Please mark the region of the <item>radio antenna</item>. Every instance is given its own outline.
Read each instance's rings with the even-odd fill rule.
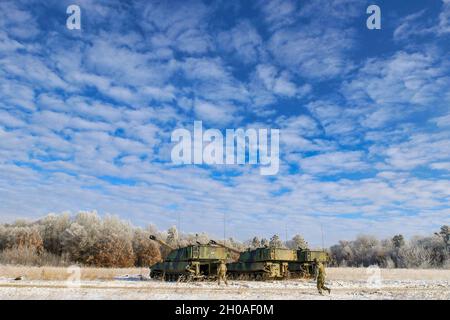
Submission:
[[[322,250],[326,249],[325,248],[324,243],[324,236],[323,229],[323,225],[321,222],[321,231],[322,245]]]
[[[225,243],[226,239],[226,215],[224,211],[223,216],[223,237],[224,245],[226,245],[226,241]]]
[[[287,222],[285,225],[285,241],[287,244],[288,238],[287,224]]]

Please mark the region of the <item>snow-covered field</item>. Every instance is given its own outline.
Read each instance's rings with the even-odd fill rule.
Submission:
[[[0,273],[0,299],[172,299],[450,299],[450,270],[385,270],[366,268],[357,269],[351,268],[331,268],[327,270],[328,276],[327,284],[332,290],[330,295],[326,294],[322,296],[317,293],[314,281],[310,280],[296,280],[261,282],[237,281],[230,281],[228,286],[223,285],[219,286],[212,282],[188,283],[169,283],[148,279],[138,276],[124,276],[109,280],[83,280],[79,281],[49,280],[17,280],[6,277]]]

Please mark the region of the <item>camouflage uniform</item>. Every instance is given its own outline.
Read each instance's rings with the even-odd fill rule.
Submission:
[[[218,267],[217,272],[218,280],[218,284],[219,286],[222,279],[224,281],[226,285],[228,285],[227,282],[226,276],[227,268],[224,262],[225,261],[221,261],[221,262]]]
[[[329,294],[331,292],[330,288],[326,287],[325,284],[325,269],[324,265],[316,260],[315,259],[316,270],[317,284],[317,288],[319,292],[319,294],[322,294],[322,290],[327,290]]]

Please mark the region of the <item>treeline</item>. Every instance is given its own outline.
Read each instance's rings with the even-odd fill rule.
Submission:
[[[18,221],[11,224],[0,224],[0,264],[29,265],[41,266],[45,265],[64,266],[76,264],[99,267],[147,267],[162,259],[169,253],[168,249],[149,239],[149,235],[154,235],[174,247],[181,247],[198,243],[207,244],[211,239],[206,233],[194,234],[180,234],[174,226],[165,231],[158,231],[152,224],[145,228],[137,228],[116,217],[110,216],[102,218],[95,212],[81,212],[73,216],[66,214],[56,215],[52,214],[36,222]],[[308,246],[301,236],[297,235],[291,240],[284,242],[276,235],[269,239],[255,237],[243,243],[230,238],[224,241],[226,245],[239,250],[263,246],[296,248]]]
[[[372,236],[358,236],[354,241],[341,241],[329,249],[329,252],[333,266],[366,267],[372,265],[376,265],[387,268],[450,268],[450,226],[442,226],[439,232],[427,237],[422,237],[416,236],[406,241],[402,235],[396,235],[390,239],[380,240]]]
[[[174,226],[165,231],[158,231],[152,224],[145,228],[138,228],[116,217],[110,216],[102,218],[95,212],[81,212],[73,216],[68,214],[50,215],[36,222],[17,221],[11,224],[0,224],[0,264],[31,265],[41,266],[46,265],[65,266],[73,264],[101,267],[147,267],[164,258],[169,252],[167,248],[161,246],[149,239],[149,235],[154,235],[171,246],[178,247],[199,243],[207,244],[211,239],[206,233],[194,234],[180,234]],[[332,266],[367,266],[376,264],[382,267],[397,268],[431,267],[442,268],[450,268],[450,228],[444,225],[440,231],[428,237],[415,237],[407,241],[400,235],[381,241],[371,236],[360,236],[352,241],[342,241],[328,249]],[[277,234],[269,239],[255,237],[242,243],[231,238],[225,241],[226,245],[242,251],[251,248],[265,247],[308,248],[308,244],[301,235],[296,235],[290,240],[283,242]]]
[[[18,221],[13,224],[6,224],[0,225],[0,263],[5,264],[36,265],[66,265],[75,263],[88,266],[109,267],[120,267],[147,266],[160,260],[160,252],[158,247],[153,241],[149,240],[149,236],[152,232],[151,227],[147,229],[135,228],[116,217],[110,217],[100,218],[96,212],[80,212],[73,218],[69,214],[55,215],[50,215],[43,219],[33,223]]]

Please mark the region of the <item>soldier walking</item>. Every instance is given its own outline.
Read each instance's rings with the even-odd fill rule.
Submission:
[[[326,290],[330,295],[331,289],[325,286],[325,268],[323,264],[316,259],[318,258],[314,259],[314,260],[316,271],[317,283],[317,287],[319,294],[323,295],[322,290]]]
[[[225,262],[222,259],[218,267],[217,272],[218,280],[218,284],[219,286],[222,279],[226,285],[228,285],[226,277],[227,269]]]

